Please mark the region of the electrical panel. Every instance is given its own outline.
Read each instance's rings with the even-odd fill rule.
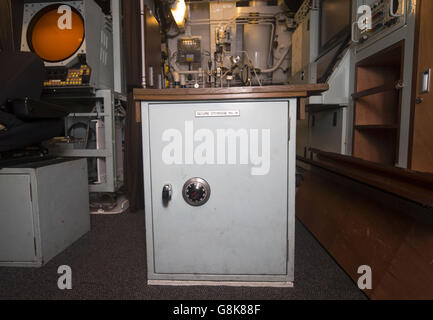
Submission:
[[[178,39],[178,51],[177,62],[186,64],[193,63],[201,63],[201,41],[200,37],[192,37],[188,38],[184,38]]]
[[[378,40],[403,26],[407,23],[407,12],[411,10],[411,1],[403,0],[379,0],[366,2],[360,0],[356,0],[353,2],[357,5],[353,7],[355,11],[353,26],[352,37],[353,42],[358,44],[358,47],[362,47],[375,41]],[[362,14],[366,16],[362,9],[360,14],[358,10],[362,5],[366,5],[370,7],[371,11],[371,29],[367,28],[364,29],[356,28],[360,18],[362,21]]]

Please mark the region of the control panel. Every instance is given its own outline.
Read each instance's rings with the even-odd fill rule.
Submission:
[[[354,6],[354,18],[352,34],[352,39],[359,47],[364,46],[379,39],[404,26],[407,22],[407,13],[411,5],[411,1],[403,0],[377,0],[373,1],[355,0],[356,6]],[[366,5],[370,7],[371,11],[371,29],[367,28],[362,30],[358,27],[358,21],[361,17],[362,14],[367,18],[366,12],[360,9],[361,13],[357,11],[362,5]]]
[[[47,67],[47,79],[44,83],[44,87],[60,87],[83,86],[88,85],[90,80],[91,70],[88,65],[82,65],[76,68],[56,67]]]

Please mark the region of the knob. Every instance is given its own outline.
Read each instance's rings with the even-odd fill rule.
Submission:
[[[169,184],[167,184],[163,186],[162,194],[162,198],[165,203],[166,203],[171,200],[172,196],[172,186]]]
[[[192,178],[187,181],[184,185],[183,190],[183,196],[185,201],[192,206],[201,206],[205,204],[209,200],[210,194],[210,188],[208,183],[204,179],[200,178]]]
[[[396,90],[400,90],[404,88],[405,86],[403,81],[402,80],[398,80],[395,85]]]
[[[417,105],[418,104],[420,104],[425,100],[421,97],[417,97],[415,101]]]

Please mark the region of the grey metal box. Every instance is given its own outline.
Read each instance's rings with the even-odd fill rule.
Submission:
[[[38,267],[43,265],[90,230],[90,223],[87,172],[87,163],[85,159],[71,160],[55,159],[47,161],[37,162],[0,169],[0,266],[15,266]]]
[[[147,237],[148,280],[194,280],[256,282],[294,282],[295,164],[296,118],[296,99],[270,100],[208,102],[142,102],[143,148],[145,206]],[[204,179],[208,184],[205,194],[207,201],[200,206],[187,204],[188,180],[197,177]],[[162,199],[164,186],[171,186],[171,200]]]

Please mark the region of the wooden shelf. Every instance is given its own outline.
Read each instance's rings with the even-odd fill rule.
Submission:
[[[401,90],[402,68],[404,56],[404,42],[402,41],[390,47],[359,62],[356,66],[356,92],[351,96],[354,101],[353,144],[353,149],[352,154],[356,157],[369,161],[386,165],[394,166],[398,161],[398,157],[401,99]]]
[[[317,113],[326,111],[342,109],[347,107],[346,105],[332,104],[307,104],[306,107],[306,112],[311,113]]]
[[[365,90],[352,94],[352,98],[355,100],[368,96],[374,95],[380,93],[396,90],[397,92],[397,84],[388,84],[384,85]]]
[[[398,130],[354,130],[354,139],[355,143],[353,155],[364,160],[386,165],[395,166],[397,160],[398,136],[397,134]]]
[[[358,130],[395,130],[399,128],[398,125],[357,125],[354,127]]]

